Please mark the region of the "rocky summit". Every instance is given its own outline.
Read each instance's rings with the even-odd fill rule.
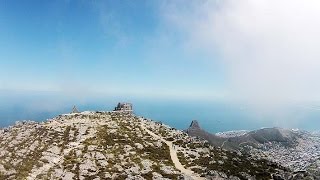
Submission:
[[[163,124],[126,112],[87,112],[66,114],[38,123],[30,121],[19,122],[7,128],[1,129],[0,136],[0,179],[25,179],[29,180],[36,179],[92,179],[96,180],[105,179],[206,179],[294,179],[295,175],[288,169],[268,160],[232,151],[225,150],[219,147],[210,145],[207,141],[190,136],[186,133]],[[199,127],[198,122],[193,122],[193,127]]]

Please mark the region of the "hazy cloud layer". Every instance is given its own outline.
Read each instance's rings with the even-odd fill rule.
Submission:
[[[215,1],[183,1],[175,2],[169,1],[163,4],[162,9],[163,16],[168,26],[183,34],[187,39],[184,46],[195,51],[202,51],[212,55],[212,60],[217,61],[217,56],[222,57],[226,75],[228,97],[257,106],[264,106],[273,107],[295,102],[316,101],[320,99],[319,93],[320,87],[319,79],[320,75],[320,20],[320,2],[315,0],[302,1],[298,0],[226,0],[220,1]]]

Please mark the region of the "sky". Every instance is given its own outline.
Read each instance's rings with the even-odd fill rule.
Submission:
[[[138,98],[181,100],[217,101],[235,104],[244,109],[249,108],[254,112],[270,114],[280,119],[286,119],[288,113],[292,112],[292,108],[320,110],[320,50],[320,2],[316,0],[196,0],[179,0],[175,1],[163,0],[124,0],[120,1],[78,0],[56,0],[52,1],[34,0],[26,1],[0,0],[0,95],[10,101],[15,95],[50,93],[58,94],[68,98],[78,98],[85,100],[95,97],[119,97],[123,99]],[[66,98],[56,99],[54,106],[59,106]]]
[[[30,1],[26,2],[10,1],[2,1],[0,12],[1,31],[0,29],[1,46],[0,55],[2,67],[0,81],[1,89],[8,90],[53,91],[64,93],[89,95],[93,93],[110,94],[108,95],[121,94],[139,96],[159,96],[163,97],[190,96],[216,96],[215,87],[223,83],[222,76],[216,72],[221,68],[214,68],[208,67],[207,57],[196,54],[189,54],[186,49],[181,49],[182,37],[169,29],[161,12],[164,5],[161,1],[141,1],[135,2],[131,1]]]

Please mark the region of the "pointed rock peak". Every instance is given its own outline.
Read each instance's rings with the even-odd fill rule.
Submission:
[[[79,113],[79,112],[76,107],[77,106],[73,106],[71,114],[72,113]]]
[[[195,128],[200,129],[200,126],[197,120],[193,120],[190,125],[189,128]]]

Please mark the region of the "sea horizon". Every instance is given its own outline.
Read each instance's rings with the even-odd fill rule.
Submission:
[[[320,131],[320,123],[316,121],[320,118],[320,113],[318,110],[302,108],[301,107],[293,109],[289,116],[282,118],[289,118],[285,120],[271,119],[272,117],[265,114],[253,114],[249,109],[227,102],[215,102],[195,100],[162,100],[133,98],[126,101],[132,103],[135,115],[146,117],[155,121],[159,121],[172,127],[180,130],[184,130],[188,128],[192,120],[197,120],[202,128],[208,132],[213,133],[237,130],[253,130],[268,127],[278,127],[288,129],[297,129],[311,131]],[[70,113],[74,105],[81,111],[112,111],[118,102],[126,102],[118,100],[122,98],[104,98],[95,99],[88,101],[73,99],[66,101],[62,101],[63,98],[57,96],[43,95],[35,96],[11,96],[7,96],[0,105],[0,127],[3,128],[12,125],[17,121],[30,120],[39,122],[51,119],[61,114]],[[293,123],[285,123],[290,121]]]

